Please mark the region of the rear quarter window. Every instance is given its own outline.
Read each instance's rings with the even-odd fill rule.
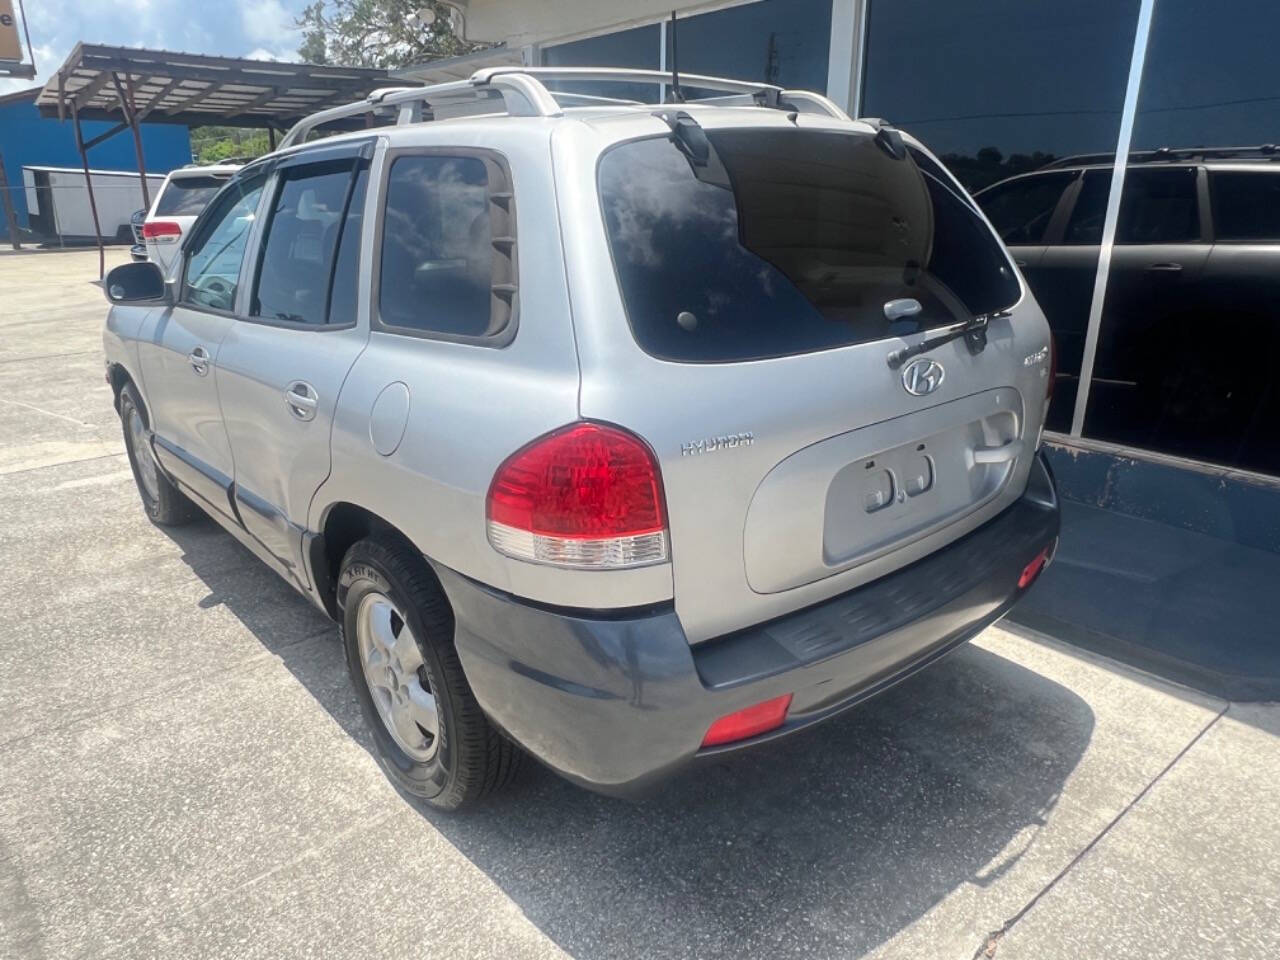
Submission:
[[[514,335],[515,267],[515,226],[505,165],[486,154],[405,154],[393,158],[386,183],[377,289],[379,323],[398,332],[410,332],[429,337],[501,344]]]
[[[154,216],[195,216],[202,212],[205,207],[230,178],[209,176],[207,177],[187,177],[171,179],[157,200]]]
[[[599,190],[609,243],[630,326],[640,348],[657,357],[681,362],[733,362],[785,356],[863,343],[953,323],[1012,306],[1021,291],[1006,254],[965,197],[911,160],[891,157],[870,135],[791,130],[742,129],[706,132],[713,152],[705,166],[692,162],[670,136],[621,143],[604,153],[599,165]],[[890,321],[883,310],[887,300],[915,298],[923,309],[914,317]]]
[[[1210,180],[1215,233],[1217,241],[1230,242],[1280,243],[1280,173],[1238,171],[1210,171]]]

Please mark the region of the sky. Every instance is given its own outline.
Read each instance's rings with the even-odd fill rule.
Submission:
[[[55,72],[78,41],[263,59],[296,60],[300,36],[293,22],[308,0],[24,0],[38,73],[35,80],[0,78],[0,95],[42,84]]]

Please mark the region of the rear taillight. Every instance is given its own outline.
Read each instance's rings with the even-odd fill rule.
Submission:
[[[180,237],[182,232],[181,225],[175,222],[163,221],[145,222],[142,229],[143,239],[164,243],[176,242]]]
[[[486,507],[488,538],[497,551],[514,558],[567,567],[594,569],[621,569],[665,561],[669,558],[668,535],[659,469],[650,448],[637,437],[616,427],[582,421],[546,434],[513,454],[497,470],[488,493]]]

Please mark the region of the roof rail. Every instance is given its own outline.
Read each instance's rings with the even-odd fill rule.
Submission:
[[[1249,159],[1280,160],[1280,149],[1274,143],[1249,146],[1196,147],[1178,148],[1162,147],[1155,149],[1129,152],[1128,164],[1170,162],[1192,160],[1221,159]],[[1093,164],[1112,164],[1116,156],[1113,152],[1074,155],[1056,159],[1039,169],[1044,170]]]
[[[543,81],[590,81],[594,83],[653,84],[670,85],[675,82],[672,71],[579,67],[530,68],[511,66],[479,69],[470,78],[421,87],[385,88],[373,91],[366,99],[314,113],[294,125],[280,142],[281,149],[304,142],[312,130],[334,121],[396,109],[396,124],[421,122],[424,108],[470,100],[502,100],[508,116],[562,117],[562,106]],[[819,114],[846,120],[850,117],[827,97],[809,91],[788,90],[769,84],[681,73],[680,87],[750,96],[759,105],[798,112]],[[628,105],[638,101],[590,97],[580,94],[557,94],[567,100],[588,103]]]

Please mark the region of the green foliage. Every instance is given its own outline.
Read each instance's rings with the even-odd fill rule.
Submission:
[[[258,157],[270,151],[268,134],[263,130],[218,126],[193,127],[190,133],[193,153],[197,162],[204,164],[216,163],[232,158]]]
[[[485,45],[463,41],[454,32],[449,7],[444,3],[427,0],[316,0],[306,7],[296,22],[303,31],[303,42],[298,52],[304,62],[387,68],[395,68],[470,52]],[[431,24],[425,22],[424,12],[435,15]]]
[[[303,32],[303,40],[298,52],[303,62],[322,65],[330,63],[327,53],[327,41],[323,0],[318,0],[304,8],[296,22]]]

